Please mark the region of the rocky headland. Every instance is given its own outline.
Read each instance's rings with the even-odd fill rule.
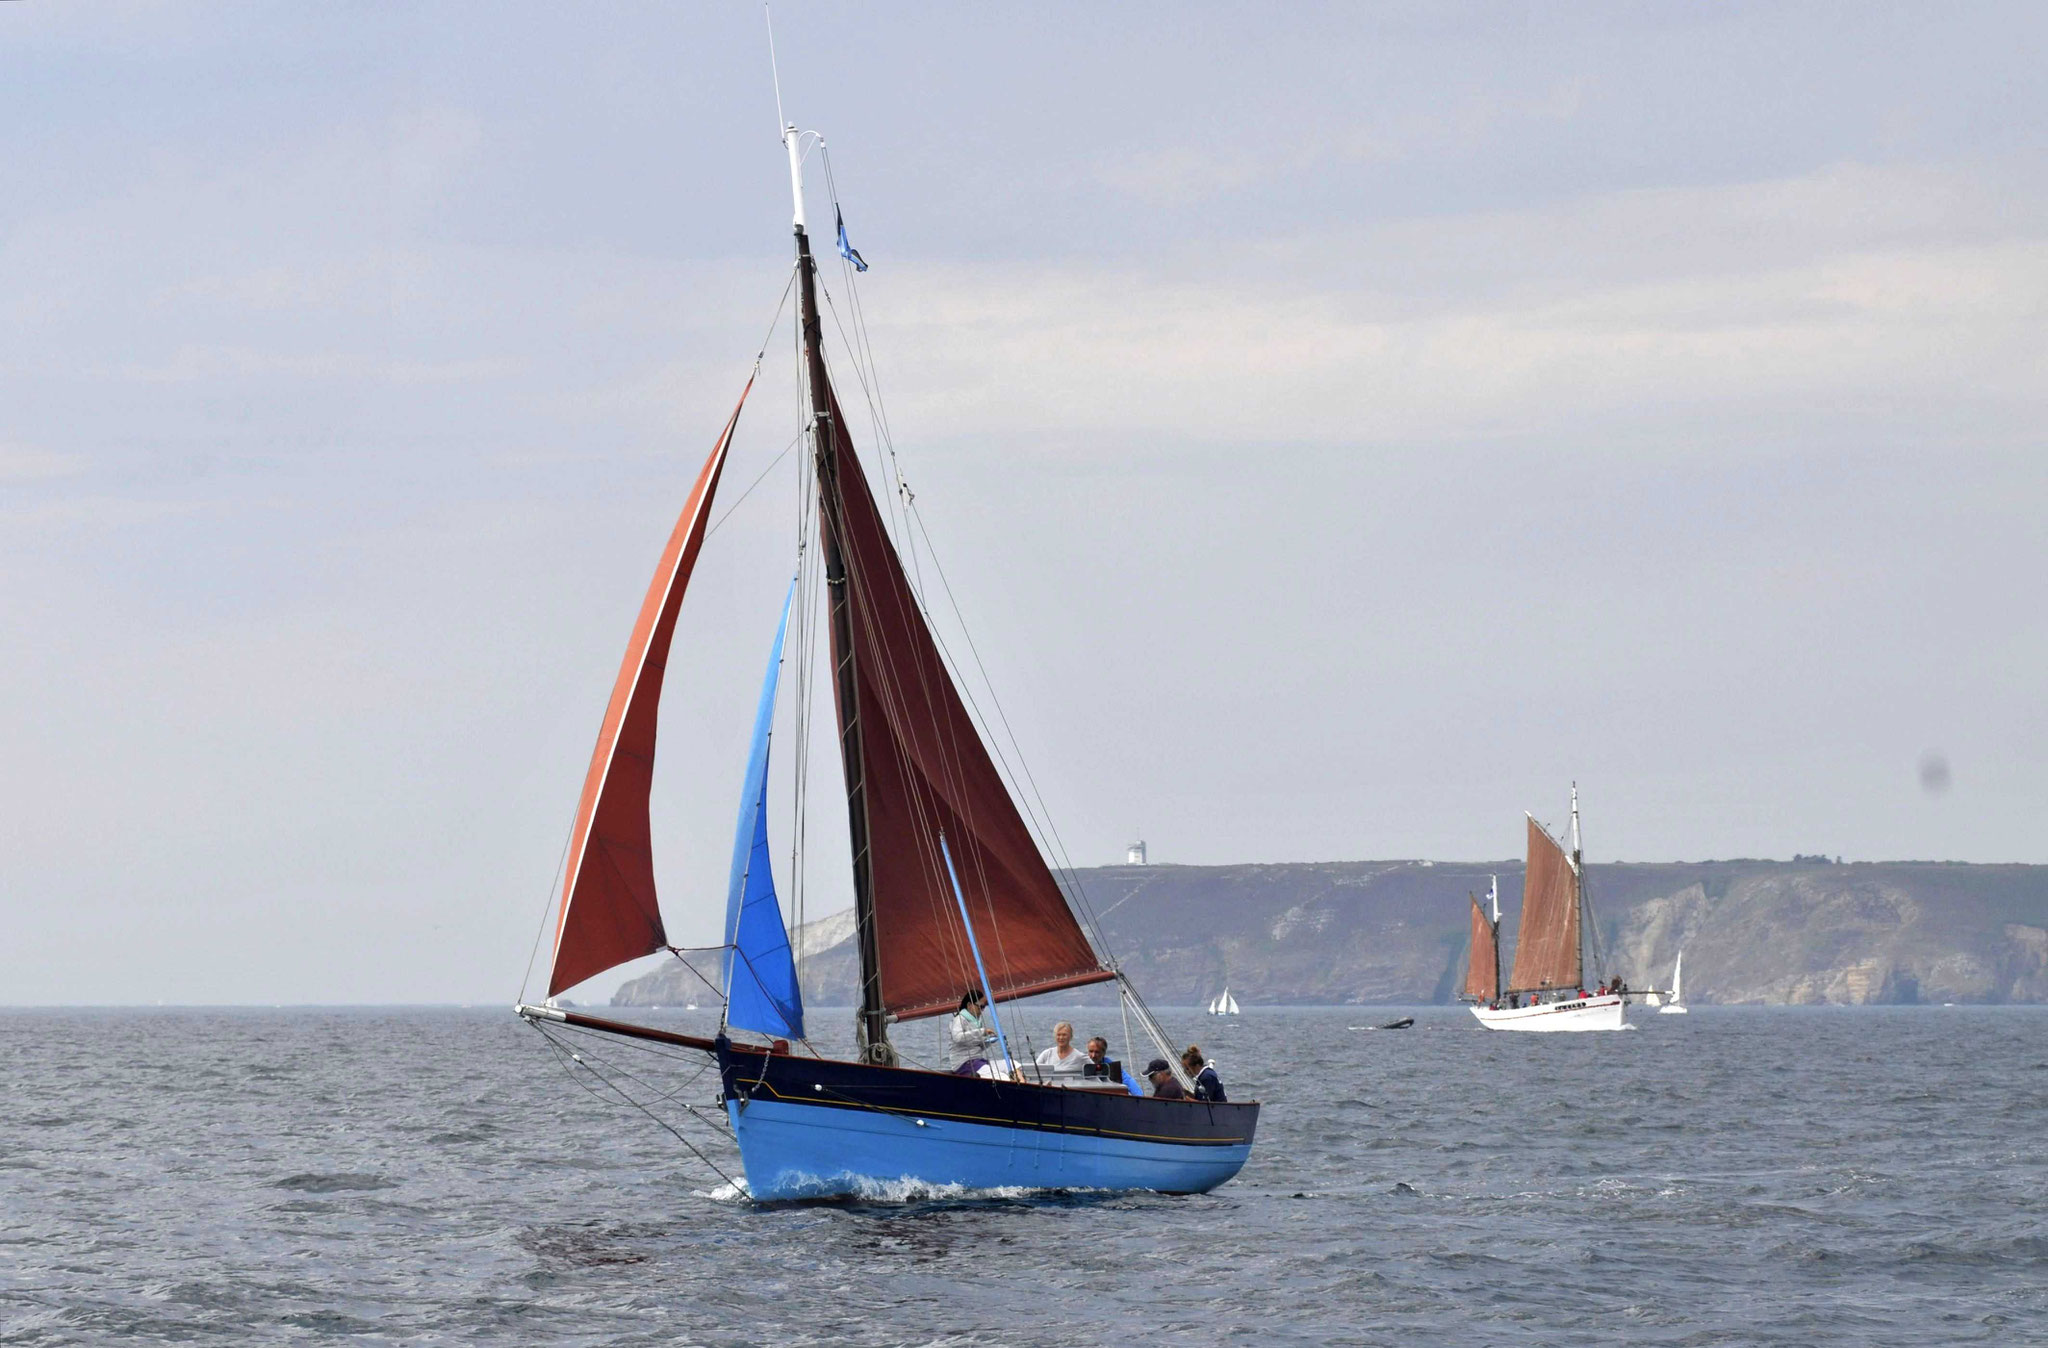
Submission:
[[[1666,986],[1677,952],[1684,949],[1686,1000],[1703,1004],[2035,1003],[2048,1001],[2048,866],[1905,862],[1835,864],[1809,857],[1793,862],[1747,860],[1589,865],[1586,880],[1609,969],[1638,987]],[[1469,954],[1465,897],[1498,874],[1511,952],[1522,864],[1383,861],[1219,866],[1114,866],[1077,871],[1069,893],[1094,914],[1112,952],[1152,1002],[1198,1004],[1228,985],[1242,1004],[1420,1004],[1455,999]],[[850,1005],[855,982],[851,913],[843,912],[809,924],[797,934],[807,999],[819,1005]],[[656,1005],[684,1001],[686,972],[674,968],[627,983],[613,1004]],[[1078,1004],[1103,998],[1084,990],[1069,997]]]

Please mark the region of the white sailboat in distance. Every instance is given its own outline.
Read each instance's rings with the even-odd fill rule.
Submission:
[[[1222,993],[1207,1004],[1207,1012],[1212,1015],[1240,1015],[1240,1007],[1226,987]]]
[[[1659,1014],[1688,1014],[1688,1009],[1682,1002],[1682,960],[1683,954],[1681,950],[1675,962],[1669,1001],[1659,1008]]]

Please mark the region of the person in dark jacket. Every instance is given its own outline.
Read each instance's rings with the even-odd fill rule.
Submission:
[[[1195,1087],[1194,1098],[1201,1101],[1214,1102],[1227,1102],[1227,1096],[1213,1064],[1205,1062],[1199,1046],[1191,1045],[1182,1056],[1182,1064]]]
[[[1146,1076],[1152,1085],[1153,1098],[1170,1099],[1187,1099],[1187,1094],[1173,1074],[1170,1064],[1164,1058],[1154,1058],[1146,1067]]]

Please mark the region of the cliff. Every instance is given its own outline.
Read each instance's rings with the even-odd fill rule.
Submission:
[[[1589,865],[1586,879],[1609,968],[1637,987],[1666,985],[1678,950],[1686,950],[1686,1000],[1697,1003],[2048,1002],[2048,866],[1898,862],[1837,865],[1806,858],[1797,862],[1731,861]],[[1198,867],[1161,865],[1104,867],[1076,872],[1069,893],[1096,914],[1110,947],[1149,1000],[1163,1004],[1199,1004],[1227,984],[1242,1004],[1426,1003],[1452,1000],[1462,982],[1467,955],[1466,896],[1498,874],[1505,912],[1503,939],[1511,952],[1522,864],[1394,861]],[[850,1005],[855,981],[850,913],[840,913],[800,931],[807,999],[821,1005]],[[626,984],[617,1005],[681,1001],[676,969]]]

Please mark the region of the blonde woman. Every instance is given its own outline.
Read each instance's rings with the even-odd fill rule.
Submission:
[[[1054,1027],[1054,1046],[1037,1054],[1036,1063],[1042,1069],[1056,1075],[1081,1075],[1089,1060],[1088,1055],[1074,1046],[1074,1029],[1070,1022],[1060,1021]]]

